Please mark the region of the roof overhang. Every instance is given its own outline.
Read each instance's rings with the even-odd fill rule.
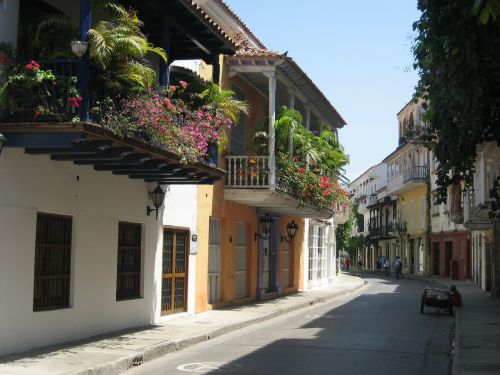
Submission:
[[[276,90],[276,102],[277,108],[283,105],[289,106],[291,93],[299,100],[295,100],[295,108],[304,114],[308,108],[311,112],[310,131],[319,131],[325,126],[330,129],[342,128],[346,123],[330,102],[313,82],[292,59],[284,55],[268,51],[254,50],[240,52],[234,56],[228,56],[226,59],[229,75],[233,76],[237,74],[249,83],[263,95],[268,97],[268,78],[263,74],[276,72],[277,81]]]
[[[6,147],[23,147],[27,154],[38,155],[49,155],[53,161],[71,161],[77,165],[92,165],[96,171],[109,171],[116,175],[125,175],[132,179],[141,179],[147,182],[176,185],[191,184],[212,184],[226,175],[224,170],[201,163],[187,165],[181,163],[179,156],[172,152],[158,148],[139,140],[126,137],[120,137],[110,131],[92,123],[50,123],[0,124],[0,131],[7,138]]]
[[[213,63],[213,56],[220,54],[233,55],[236,50],[236,44],[220,27],[217,23],[192,0],[148,0],[142,1],[122,0],[125,5],[137,10],[139,18],[144,22],[143,32],[147,36],[149,41],[158,46],[164,47],[163,41],[168,34],[169,44],[168,58],[170,62],[178,60],[201,59],[208,63]]]

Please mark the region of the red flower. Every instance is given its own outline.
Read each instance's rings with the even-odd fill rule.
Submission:
[[[78,97],[69,97],[68,100],[68,105],[74,107],[78,108],[81,105],[79,104],[82,100],[82,97],[80,96]]]
[[[5,65],[9,64],[9,61],[7,57],[1,56],[0,57],[0,65]]]
[[[305,173],[305,168],[301,167],[297,170],[301,173]]]
[[[41,115],[41,112],[37,111],[35,113],[35,117],[37,117]]]
[[[178,86],[172,85],[170,87],[169,85],[169,90],[172,91],[176,91],[177,87]]]
[[[30,63],[26,64],[26,68],[31,70],[35,68],[38,69],[40,68],[40,66],[36,61],[32,60]]]
[[[179,85],[184,89],[186,88],[188,84],[186,83],[188,82],[183,81],[179,81]]]

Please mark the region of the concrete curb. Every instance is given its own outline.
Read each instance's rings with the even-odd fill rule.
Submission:
[[[266,313],[259,317],[217,328],[207,333],[187,338],[176,342],[172,341],[164,341],[139,351],[127,356],[118,358],[86,369],[75,372],[68,372],[65,374],[80,375],[112,375],[126,370],[132,367],[138,366],[147,361],[149,361],[170,353],[179,351],[198,343],[203,342],[246,327],[274,318],[292,311],[299,310],[317,304],[329,301],[344,295],[350,294],[364,287],[368,284],[368,280],[362,280],[358,285],[352,286],[341,291],[335,292],[325,296],[321,296],[313,297],[305,302],[290,306],[279,308],[276,310]]]

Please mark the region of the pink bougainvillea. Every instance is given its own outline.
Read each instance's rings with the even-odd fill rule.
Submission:
[[[186,82],[180,81],[178,86],[170,86],[168,91],[161,93],[153,91],[138,95],[130,99],[123,100],[121,104],[124,115],[137,127],[137,131],[142,131],[163,144],[172,151],[177,153],[187,162],[199,161],[206,155],[210,144],[219,142],[225,130],[233,125],[231,119],[219,113],[215,113],[207,107],[194,108],[179,98],[173,98],[173,94],[182,92],[187,86]]]

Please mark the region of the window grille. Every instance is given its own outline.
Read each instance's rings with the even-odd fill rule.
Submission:
[[[69,307],[70,285],[71,259],[72,217],[38,213],[37,220],[35,250],[35,265],[34,284],[33,311],[49,310]]]
[[[141,260],[142,256],[141,247],[141,233],[142,231],[141,224],[119,222],[118,239],[117,275],[116,300],[122,300],[140,298],[141,270]]]

